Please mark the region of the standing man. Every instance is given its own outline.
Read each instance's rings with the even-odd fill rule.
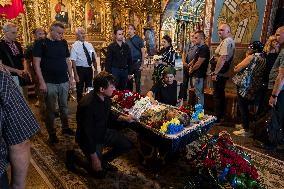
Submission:
[[[34,116],[28,105],[26,103],[18,88],[10,75],[8,71],[6,71],[2,63],[2,54],[0,50],[0,120],[0,187],[2,189],[9,189],[9,183],[6,171],[6,169],[9,162],[11,165],[11,181],[10,185],[12,189],[21,189],[25,188],[25,182],[27,174],[30,161],[30,144],[29,139],[39,130],[39,126],[36,121]]]
[[[229,25],[224,23],[225,24],[221,24],[218,28],[218,34],[221,40],[222,40],[217,48],[216,47],[214,58],[216,64],[215,68],[212,68],[213,72],[211,74],[211,78],[213,82],[213,86],[214,92],[213,90],[215,116],[217,116],[217,122],[221,122],[222,119],[225,114],[225,89],[226,83],[229,77],[229,73],[231,64],[233,59],[235,48],[235,42],[233,38],[231,36],[231,30]]]
[[[195,40],[195,43],[198,48],[198,49],[194,58],[190,64],[189,73],[190,76],[192,76],[193,81],[198,104],[202,104],[204,107],[204,80],[206,76],[208,66],[210,57],[210,52],[209,48],[205,43],[205,36],[204,32],[200,30],[201,31],[196,31],[194,36]]]
[[[38,100],[35,105],[40,107],[40,112],[43,117],[45,109],[45,104],[43,96],[40,92],[39,89],[39,84],[35,71],[33,64],[33,55],[32,53],[34,45],[37,40],[40,40],[46,38],[46,32],[41,28],[37,28],[33,30],[34,40],[33,42],[27,45],[24,56],[26,60],[31,74],[32,80],[35,85],[35,92],[37,96]]]
[[[190,42],[186,47],[182,55],[183,69],[183,83],[184,93],[183,100],[187,101],[188,87],[188,83],[189,81],[191,86],[190,76],[189,73],[189,69],[190,65],[189,65],[194,58],[197,51],[198,47],[199,46],[195,45],[195,33],[193,32],[191,33],[190,34]]]
[[[60,23],[56,23],[51,24],[49,36],[45,39],[40,40],[35,43],[33,51],[34,61],[34,65],[35,69],[39,82],[39,88],[42,92],[46,94],[46,116],[45,123],[47,130],[49,134],[49,142],[52,144],[58,143],[58,139],[56,135],[56,131],[54,127],[54,123],[56,107],[57,100],[60,112],[60,116],[62,127],[62,134],[72,135],[75,133],[69,128],[68,119],[68,107],[67,100],[68,102],[69,85],[74,80],[71,73],[72,69],[68,61],[69,53],[68,46],[66,40],[61,40],[64,33],[64,26]]]
[[[136,121],[133,117],[129,115],[116,115],[111,112],[111,97],[115,88],[114,82],[115,78],[107,72],[103,71],[96,76],[95,75],[93,86],[94,86],[94,90],[84,96],[78,105],[77,110],[76,118],[77,122],[76,141],[79,145],[89,162],[91,172],[93,172],[95,176],[102,177],[104,176],[103,171],[111,165],[107,162],[111,161],[121,154],[129,151],[132,145],[128,139],[117,131],[113,129],[109,129],[109,125],[112,124],[114,120],[130,122]],[[107,153],[103,154],[103,146],[108,146],[113,147]]]
[[[141,94],[141,71],[143,70],[145,55],[144,45],[144,41],[136,34],[135,33],[135,26],[132,24],[130,24],[128,30],[129,38],[126,43],[127,43],[131,50],[132,60],[132,66],[131,73],[134,74],[134,78],[135,82],[136,90],[137,93]],[[128,80],[128,87],[132,92],[133,90],[133,79],[129,79],[131,80]]]
[[[269,102],[270,105],[273,106],[272,115],[272,125],[274,130],[269,132],[271,133],[275,133],[271,137],[271,142],[278,146],[277,147],[277,148],[283,150],[284,148],[283,134],[284,124],[284,26],[277,28],[276,35],[276,37],[279,44],[280,44],[281,50],[278,56],[270,73],[270,82],[269,80],[270,85],[275,81],[273,88],[273,89]]]
[[[116,83],[117,89],[122,91],[126,89],[128,79],[131,79],[131,70],[132,62],[131,51],[129,47],[126,43],[123,42],[124,37],[123,34],[123,29],[121,28],[117,28],[114,30],[115,40],[115,41],[108,46],[107,54],[106,59],[106,71],[110,73],[112,73],[116,80]]]
[[[92,65],[96,70],[96,54],[94,49],[91,43],[85,41],[85,31],[83,28],[79,27],[75,29],[75,32],[77,40],[72,46],[71,52],[70,59],[72,63],[73,70],[76,83],[77,103],[81,100],[83,91],[85,91],[88,87],[92,87],[93,71]]]
[[[28,69],[28,65],[26,61],[24,60],[24,56],[22,48],[20,43],[16,41],[17,35],[17,26],[14,24],[10,23],[6,23],[3,27],[3,31],[4,35],[3,39],[1,39],[0,44],[0,49],[2,52],[2,62],[7,70],[11,73],[14,80],[18,86],[22,86],[24,84],[23,82],[23,78],[30,77],[30,75]],[[21,87],[20,89],[23,95],[23,91]]]

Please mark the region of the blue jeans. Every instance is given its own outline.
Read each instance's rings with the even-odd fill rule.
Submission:
[[[3,189],[9,189],[9,182],[6,171],[1,175],[0,176],[0,188]]]
[[[196,98],[197,98],[197,103],[202,105],[203,107],[204,105],[204,78],[200,78],[194,77],[192,78],[193,80],[194,86]]]
[[[112,67],[111,70],[113,76],[115,77],[116,81],[116,85],[117,89],[122,91],[126,89],[128,78],[128,69],[124,69],[116,68]]]
[[[65,83],[56,84],[50,83],[46,83],[47,87],[46,104],[46,116],[45,123],[47,130],[49,134],[55,134],[56,132],[54,127],[54,123],[56,107],[56,103],[58,100],[58,104],[60,112],[60,117],[62,126],[62,130],[67,129],[69,128],[68,121],[68,103],[69,86],[69,82],[65,82]]]

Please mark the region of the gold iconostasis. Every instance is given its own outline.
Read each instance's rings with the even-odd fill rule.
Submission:
[[[14,23],[18,26],[19,41],[25,44],[33,40],[32,30],[38,27],[43,27],[47,32],[51,23],[55,21],[61,21],[65,26],[65,37],[67,41],[71,42],[75,40],[74,32],[76,27],[84,27],[87,32],[87,40],[91,41],[97,48],[104,46],[111,42],[113,38],[113,28],[119,26],[126,30],[129,23],[133,23],[137,29],[139,35],[143,36],[144,30],[146,27],[152,28],[156,31],[160,31],[160,23],[161,6],[160,1],[156,0],[23,0],[25,13],[20,15],[15,19],[11,20],[7,20],[2,17],[1,16],[0,25],[2,25],[8,21]]]

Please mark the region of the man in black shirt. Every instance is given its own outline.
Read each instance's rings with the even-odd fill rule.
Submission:
[[[70,62],[68,62],[69,53],[68,46],[66,40],[61,40],[64,32],[64,26],[60,23],[53,23],[50,28],[50,34],[49,38],[44,39],[36,41],[34,45],[33,52],[33,62],[36,73],[38,78],[39,84],[39,89],[42,93],[46,94],[46,115],[45,124],[49,134],[49,141],[53,144],[58,142],[54,125],[55,114],[56,108],[56,104],[57,100],[60,112],[60,117],[62,125],[62,134],[72,135],[75,133],[69,128],[68,119],[68,103],[67,105],[69,90],[69,84],[71,84],[73,80],[71,73],[71,67]]]
[[[132,61],[131,52],[129,46],[125,43],[123,41],[124,36],[123,35],[123,28],[119,28],[114,30],[115,37],[115,41],[108,46],[107,54],[106,59],[106,70],[110,73],[112,73],[116,80],[116,83],[117,89],[121,90],[125,90],[127,83],[128,79],[131,79],[130,72],[131,74],[131,67]]]
[[[192,65],[189,69],[189,75],[191,75],[192,76],[195,90],[195,92],[198,104],[202,104],[204,107],[204,79],[205,79],[208,66],[210,57],[210,52],[209,47],[205,44],[204,39],[205,41],[205,35],[203,31],[196,31],[194,36],[195,40],[195,44],[199,47],[194,58],[190,64],[191,65]]]
[[[79,145],[83,152],[86,156],[93,171],[97,173],[101,172],[106,164],[114,159],[121,154],[130,150],[131,144],[127,138],[120,134],[115,130],[108,128],[108,125],[114,120],[125,121],[130,123],[136,120],[133,117],[128,115],[114,115],[111,111],[111,101],[110,97],[115,89],[114,82],[114,77],[110,74],[103,71],[98,74],[94,79],[93,85],[95,89],[89,93],[82,98],[78,105],[77,110],[76,118],[77,122],[76,141]],[[104,146],[109,146],[114,147],[106,153],[107,154],[102,155],[102,151]]]

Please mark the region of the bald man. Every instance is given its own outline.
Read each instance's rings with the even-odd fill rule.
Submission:
[[[273,107],[272,116],[272,125],[273,131],[269,132],[272,133],[270,140],[272,138],[271,142],[276,145],[279,150],[283,150],[284,148],[283,136],[284,114],[284,26],[277,28],[276,35],[277,40],[281,46],[281,50],[275,62],[271,71],[270,76],[269,82],[270,84],[274,82],[273,89],[269,102],[269,104]]]
[[[227,24],[221,24],[218,28],[218,34],[221,40],[222,40],[219,45],[216,49],[215,52],[214,57],[216,64],[216,66],[212,66],[211,68],[212,72],[211,74],[211,78],[213,82],[213,86],[214,108],[215,114],[217,117],[217,122],[221,122],[222,119],[223,121],[223,117],[225,114],[225,89],[226,83],[229,77],[229,72],[231,64],[233,59],[235,48],[235,44],[234,40],[231,36],[231,30],[229,25]]]
[[[78,101],[78,104],[82,97],[83,91],[87,89],[88,87],[92,87],[93,71],[92,65],[95,69],[96,67],[96,54],[92,44],[88,42],[85,41],[85,37],[86,33],[84,29],[80,27],[77,27],[75,31],[76,36],[77,40],[75,42],[72,46],[70,57],[70,59],[72,62],[72,66],[76,83],[77,103]]]

